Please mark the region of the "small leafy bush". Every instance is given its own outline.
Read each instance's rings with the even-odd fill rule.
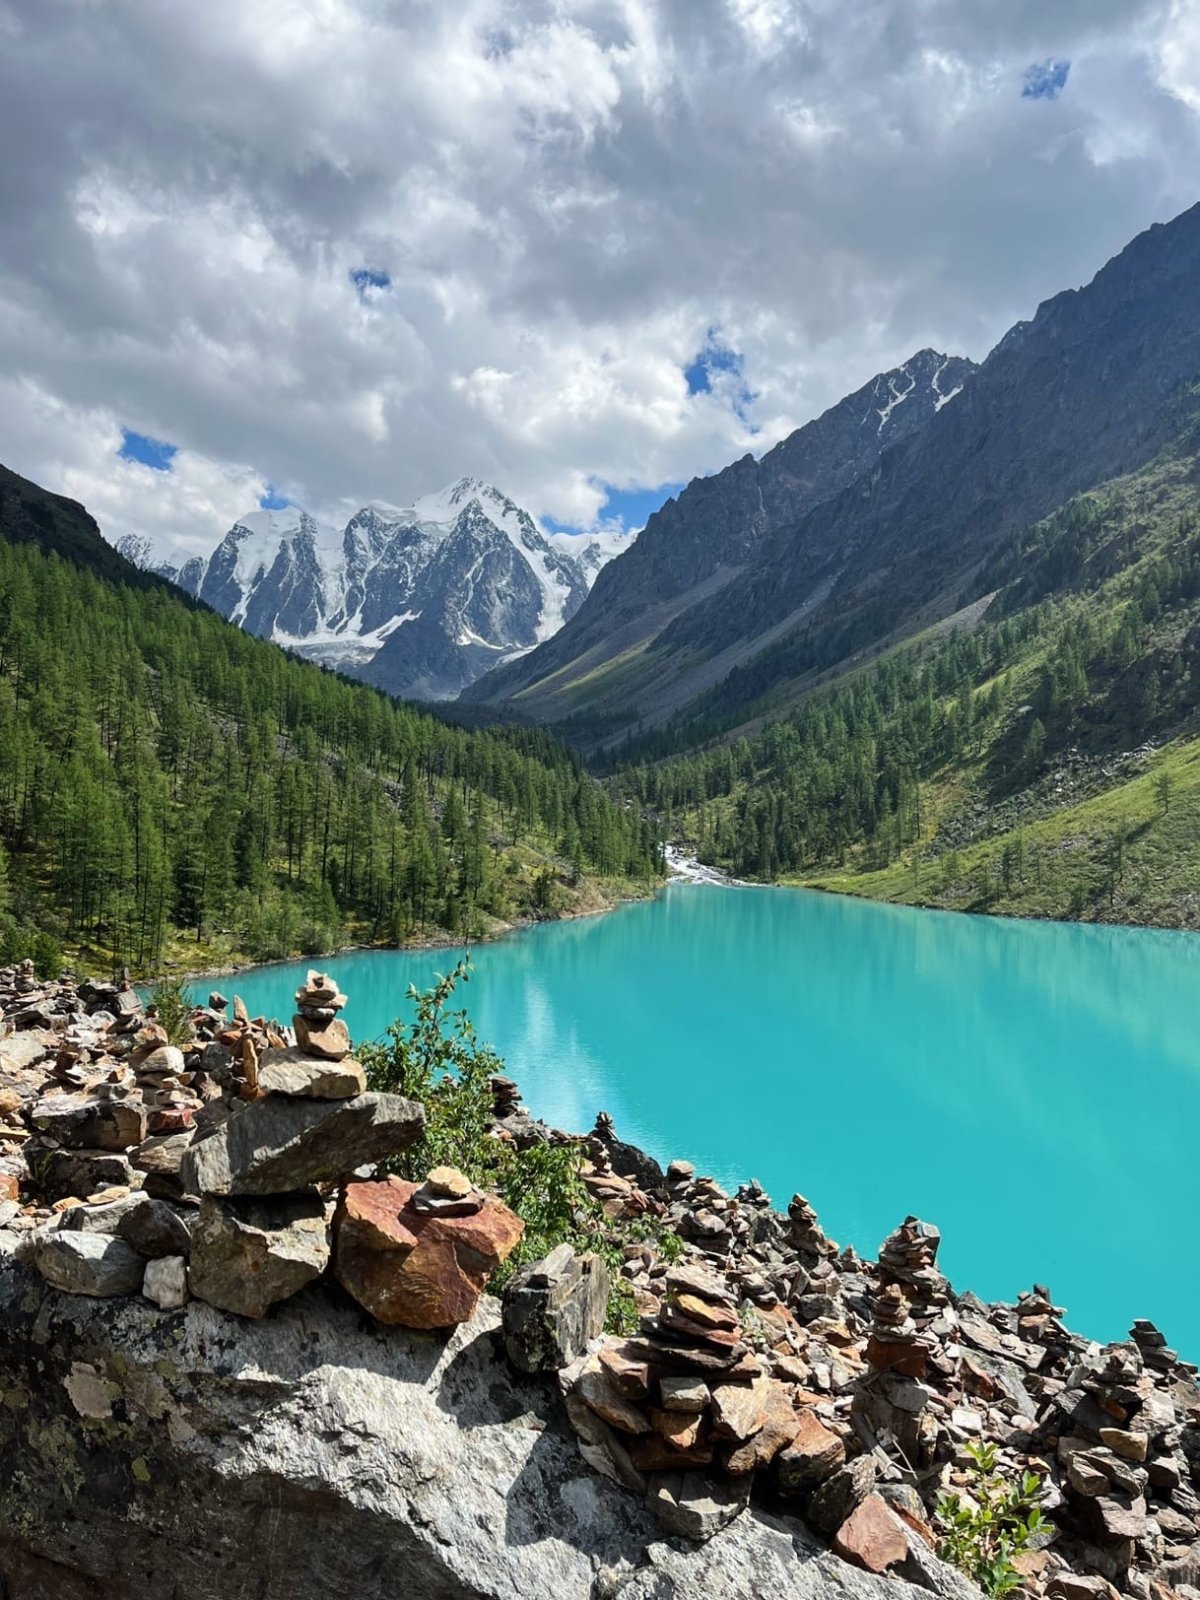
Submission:
[[[194,1003],[190,992],[182,978],[163,977],[155,986],[148,997],[148,1005],[154,1009],[158,1021],[165,1031],[170,1045],[182,1046],[190,1042],[193,1036],[190,1014]]]
[[[457,1166],[480,1186],[494,1190],[527,1225],[519,1245],[492,1280],[491,1288],[498,1292],[521,1265],[540,1259],[560,1243],[568,1242],[579,1251],[594,1251],[606,1261],[614,1285],[609,1306],[610,1331],[630,1331],[636,1324],[636,1311],[629,1285],[619,1276],[627,1243],[652,1242],[667,1261],[679,1260],[683,1242],[656,1218],[610,1219],[581,1180],[586,1143],[579,1138],[556,1144],[537,1143],[522,1152],[492,1136],[493,1100],[489,1078],[503,1070],[503,1061],[490,1047],[479,1044],[467,1013],[448,1006],[458,985],[469,980],[472,965],[464,959],[425,992],[410,986],[408,997],[416,1006],[414,1021],[392,1023],[381,1042],[365,1044],[357,1051],[372,1089],[404,1095],[425,1105],[426,1123],[423,1138],[386,1165],[408,1181],[417,1181],[438,1164]]]
[[[939,1496],[935,1515],[945,1533],[938,1554],[972,1578],[988,1596],[1003,1597],[1019,1586],[1023,1580],[1012,1559],[1032,1546],[1047,1524],[1038,1504],[1042,1494],[1042,1480],[1033,1472],[1024,1473],[1019,1480],[1010,1481],[996,1470],[997,1448],[994,1443],[967,1445],[971,1463],[966,1494],[948,1493]]]

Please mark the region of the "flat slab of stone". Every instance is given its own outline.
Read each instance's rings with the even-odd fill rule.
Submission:
[[[128,1243],[115,1237],[86,1232],[54,1232],[36,1246],[34,1262],[44,1279],[54,1287],[68,1293],[100,1297],[128,1295],[141,1290],[146,1262]]]
[[[258,1087],[265,1092],[310,1098],[335,1100],[351,1098],[366,1093],[366,1080],[361,1064],[348,1056],[337,1061],[315,1059],[296,1049],[269,1049],[263,1055],[258,1068]]]
[[[342,1285],[373,1317],[386,1324],[428,1329],[452,1326],[469,1319],[490,1276],[515,1247],[525,1229],[522,1220],[490,1194],[478,1211],[464,1216],[421,1213],[409,1203],[418,1185],[392,1177],[382,1181],[351,1183],[345,1188],[334,1219],[335,1273]]]
[[[424,1130],[423,1107],[395,1094],[366,1094],[343,1100],[299,1099],[273,1095],[247,1103],[214,1133],[189,1147],[180,1163],[180,1178],[185,1192],[200,1195],[267,1195],[293,1192],[319,1182],[335,1180],[359,1167],[377,1162],[406,1149]]]
[[[103,1204],[78,1206],[65,1213],[60,1224],[62,1231],[108,1234],[122,1239],[142,1256],[150,1259],[178,1255],[186,1256],[191,1248],[188,1225],[163,1201],[138,1190],[122,1198]]]
[[[838,1530],[833,1539],[833,1548],[843,1559],[864,1570],[881,1575],[892,1567],[904,1563],[908,1554],[908,1541],[903,1526],[896,1515],[880,1496],[871,1494],[855,1509]]]
[[[318,1195],[299,1195],[264,1198],[204,1198],[194,1227],[187,1282],[192,1294],[216,1308],[251,1318],[261,1318],[271,1305],[296,1293],[323,1273],[331,1252],[324,1204]]]
[[[650,1479],[647,1502],[667,1530],[691,1541],[706,1541],[735,1519],[748,1506],[751,1478],[747,1475],[737,1479],[710,1479],[697,1472],[663,1472]]]

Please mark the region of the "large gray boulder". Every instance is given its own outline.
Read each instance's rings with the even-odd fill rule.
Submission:
[[[921,1600],[922,1591],[857,1572],[816,1547],[799,1523],[743,1512],[699,1549],[666,1539],[645,1503],[589,1470],[578,1452],[550,1383],[515,1376],[503,1358],[498,1305],[490,1298],[450,1337],[375,1327],[322,1284],[278,1305],[267,1322],[241,1322],[194,1300],[166,1315],[143,1299],[99,1301],[57,1294],[6,1253],[0,1232],[0,1554],[0,1592],[10,1600],[224,1600],[246,1594],[261,1600],[396,1600],[762,1600]]]
[[[396,1095],[368,1093],[345,1099],[292,1099],[276,1095],[246,1103],[212,1134],[192,1144],[181,1158],[180,1178],[185,1194],[266,1195],[293,1192],[322,1181],[331,1180],[404,1150],[420,1136],[425,1122],[421,1105]]]

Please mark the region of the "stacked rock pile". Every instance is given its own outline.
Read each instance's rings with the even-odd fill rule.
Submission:
[[[96,1296],[141,1293],[167,1311],[194,1297],[226,1312],[256,1318],[323,1275],[329,1267],[378,1319],[414,1327],[448,1327],[470,1317],[490,1273],[517,1244],[523,1224],[497,1200],[477,1193],[460,1173],[441,1168],[423,1185],[360,1178],[408,1148],[424,1129],[423,1107],[396,1095],[370,1093],[339,1013],[347,1001],[331,978],[313,971],[299,992],[292,1030],[249,1015],[236,996],[232,1021],[219,994],[192,1013],[189,1043],[176,1047],[128,985],[35,985],[28,967],[0,973],[0,1005],[10,1031],[0,1038],[0,1228],[15,1236],[18,1250],[57,1289]]]
[[[1071,1332],[1044,1285],[1006,1306],[954,1291],[937,1267],[938,1230],[908,1216],[870,1262],[828,1240],[810,1203],[798,1194],[781,1213],[753,1182],[732,1195],[684,1161],[663,1173],[598,1118],[583,1181],[611,1218],[654,1217],[676,1238],[669,1260],[650,1240],[626,1246],[620,1273],[640,1316],[632,1334],[603,1332],[610,1280],[603,1261],[564,1246],[514,1275],[504,1299],[504,1343],[520,1371],[555,1373],[586,1460],[650,1502],[671,1532],[702,1539],[756,1499],[800,1516],[848,1561],[953,1593],[933,1554],[938,1495],[972,1488],[970,1447],[992,1445],[1001,1477],[1040,1476],[1048,1530],[1019,1560],[1023,1589],[1037,1600],[1200,1600],[1200,1394],[1195,1373],[1151,1322],[1136,1322],[1129,1340],[1100,1347]],[[192,1013],[189,1041],[175,1046],[129,984],[40,983],[28,966],[0,970],[0,1251],[24,1255],[53,1287],[78,1294],[143,1294],[169,1311],[191,1296],[251,1317],[320,1277],[334,1279],[381,1323],[421,1328],[449,1326],[470,1316],[487,1279],[520,1238],[521,1220],[451,1167],[412,1182],[374,1170],[421,1134],[422,1108],[366,1089],[340,1014],[346,1000],[330,977],[314,971],[299,991],[290,1029],[228,1006],[220,994]],[[495,1080],[496,1135],[519,1146],[563,1136],[527,1117],[512,1079]]]
[[[672,1162],[660,1186],[641,1187],[616,1160],[602,1179],[612,1195],[621,1176],[684,1242],[684,1262],[669,1266],[649,1245],[628,1252],[622,1271],[643,1316],[636,1334],[597,1336],[571,1363],[553,1359],[583,1454],[595,1468],[650,1500],[673,1532],[701,1538],[732,1518],[750,1497],[800,1514],[849,1561],[939,1588],[935,1504],[941,1492],[971,1492],[970,1445],[994,1444],[1001,1477],[1039,1476],[1048,1530],[1018,1562],[1026,1592],[1056,1599],[1200,1600],[1200,1397],[1195,1366],[1182,1362],[1153,1323],[1137,1322],[1128,1342],[1100,1347],[1070,1332],[1045,1287],[1037,1285],[1011,1306],[956,1293],[937,1267],[938,1230],[907,1216],[870,1263],[827,1239],[810,1204],[798,1194],[780,1215],[755,1184],[729,1196],[687,1162]],[[524,1282],[525,1302],[539,1291]]]

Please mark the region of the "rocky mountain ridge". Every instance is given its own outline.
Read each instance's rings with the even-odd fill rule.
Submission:
[[[549,645],[472,690],[473,698],[516,695],[521,706],[550,721],[570,714],[594,743],[674,719],[681,738],[762,703],[800,695],[819,673],[823,681],[985,598],[985,561],[1004,538],[1058,510],[1071,496],[1144,465],[1164,446],[1177,426],[1181,398],[1200,375],[1200,322],[1192,289],[1200,262],[1200,206],[1155,226],[1131,242],[1084,287],[1055,296],[1002,339],[954,400],[879,453],[875,463],[759,540],[735,576],[712,592],[697,592],[615,660],[591,659],[585,628],[598,627],[602,600],[618,580],[613,574],[578,619]]]
[[[604,700],[604,668],[647,646],[670,621],[711,595],[718,596],[738,574],[753,567],[770,537],[874,467],[884,449],[911,436],[960,395],[976,368],[969,360],[924,349],[897,368],[876,377],[757,459],[750,454],[710,477],[696,479],[649,518],[635,545],[607,567],[567,630],[523,660],[492,672],[465,697],[486,702],[518,695],[530,708],[553,718],[577,698],[566,689],[581,676],[600,670],[600,699]],[[554,680],[544,694],[537,685]]]
[[[168,579],[249,631],[392,692],[427,700],[452,698],[481,672],[546,640],[580,607],[599,569],[630,541],[625,536],[547,534],[515,503],[490,484],[468,478],[403,508],[376,502],[360,508],[341,529],[319,521],[300,507],[255,511],[238,520],[206,558],[154,547],[141,537],[126,536],[116,546],[129,560]]]

